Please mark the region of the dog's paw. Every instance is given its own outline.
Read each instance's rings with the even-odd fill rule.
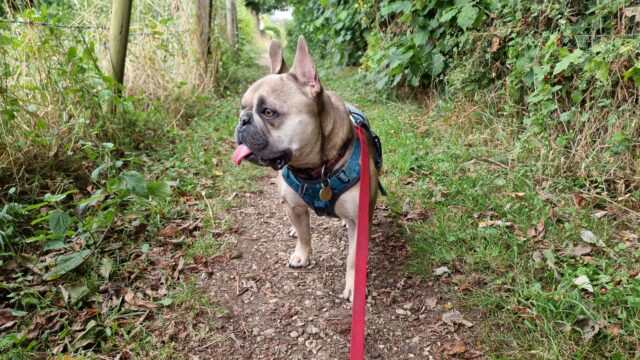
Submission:
[[[288,232],[288,235],[292,238],[297,238],[297,233],[294,227],[291,227]]]
[[[306,267],[310,264],[310,258],[309,253],[305,253],[301,251],[295,251],[290,257],[288,266],[293,269],[300,269]]]
[[[352,303],[353,301],[354,292],[353,289],[353,285],[349,286],[350,285],[347,285],[344,290],[342,296],[343,299],[347,300]]]

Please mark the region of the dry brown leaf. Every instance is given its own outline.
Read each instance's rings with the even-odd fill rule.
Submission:
[[[607,215],[609,212],[605,210],[598,210],[600,211],[595,211],[592,215],[592,217],[596,219],[600,219]]]
[[[178,265],[176,269],[173,274],[173,276],[174,280],[178,278],[180,272],[184,266],[184,258],[182,257],[181,256],[178,262]]]
[[[413,210],[409,212],[405,218],[405,220],[411,221],[414,220],[422,220],[426,219],[430,216],[429,215],[426,211],[422,210]]]
[[[575,247],[565,250],[565,254],[569,256],[583,256],[588,254],[591,253],[592,249],[591,247],[587,247],[577,246],[579,247]]]
[[[437,298],[433,297],[434,298],[427,298],[425,301],[425,306],[430,309],[432,310],[436,308],[437,306],[437,302],[438,302]]]
[[[463,318],[462,314],[456,310],[452,310],[447,312],[442,315],[442,321],[448,325],[451,331],[455,331],[455,325],[458,324],[464,325],[466,327],[472,327],[473,323],[470,322]]]
[[[507,195],[519,200],[522,199],[523,199],[526,194],[525,192],[508,192]]]
[[[126,288],[125,292],[125,296],[124,296],[126,303],[127,303],[136,307],[140,307],[149,309],[153,309],[157,308],[157,304],[153,302],[145,300],[140,296],[136,294],[131,290]]]
[[[544,223],[544,219],[542,219],[535,226],[527,230],[527,237],[533,240],[539,240],[543,238],[546,232],[545,226]]]
[[[536,264],[537,263],[542,262],[543,258],[543,256],[540,251],[536,251],[532,254],[532,258]]]
[[[502,227],[515,228],[515,224],[511,222],[509,222],[502,220],[488,220],[486,221],[481,221],[478,225],[479,228],[494,227]]]
[[[588,200],[585,196],[576,193],[573,196],[575,206],[581,209],[582,209],[589,205],[589,201]]]
[[[497,36],[493,36],[491,46],[489,50],[490,53],[493,53],[497,51],[500,47],[500,38]]]
[[[458,340],[450,343],[445,343],[444,345],[445,353],[448,355],[455,355],[463,353],[466,351],[466,346],[463,342]]]
[[[181,230],[174,224],[169,224],[164,228],[160,231],[159,235],[162,237],[175,237],[178,233]]]
[[[634,234],[631,232],[627,230],[623,230],[625,231],[621,231],[619,234],[623,241],[635,241],[639,239],[638,235]]]

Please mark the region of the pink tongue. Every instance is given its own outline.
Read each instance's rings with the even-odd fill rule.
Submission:
[[[237,147],[232,157],[232,162],[237,165],[240,165],[243,159],[252,153],[252,150],[245,145],[243,144],[242,144]]]

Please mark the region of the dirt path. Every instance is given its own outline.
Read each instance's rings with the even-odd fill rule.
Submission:
[[[288,236],[289,225],[272,181],[265,180],[261,193],[247,193],[239,195],[247,198],[247,205],[233,210],[235,239],[225,256],[202,263],[204,270],[198,277],[198,287],[210,296],[212,301],[229,311],[215,320],[215,334],[209,334],[210,343],[201,339],[190,344],[183,343],[186,352],[201,358],[228,359],[348,359],[351,305],[339,297],[343,288],[347,242],[346,231],[337,220],[312,216],[314,254],[309,268],[301,270],[292,270],[287,267],[287,261],[296,241]],[[375,215],[370,246],[370,266],[366,353],[368,358],[398,359],[415,358],[448,358],[457,354],[464,358],[480,358],[483,354],[472,349],[476,346],[465,339],[473,339],[461,320],[453,316],[452,325],[443,322],[444,307],[452,310],[448,313],[455,315],[448,302],[445,287],[409,277],[404,271],[407,259],[407,246],[402,238],[403,230],[387,216],[384,207],[379,205]]]

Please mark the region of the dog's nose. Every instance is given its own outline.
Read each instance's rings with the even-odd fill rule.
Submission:
[[[243,111],[240,116],[240,120],[241,126],[246,126],[250,124],[253,120],[253,117],[251,112],[249,111]]]

